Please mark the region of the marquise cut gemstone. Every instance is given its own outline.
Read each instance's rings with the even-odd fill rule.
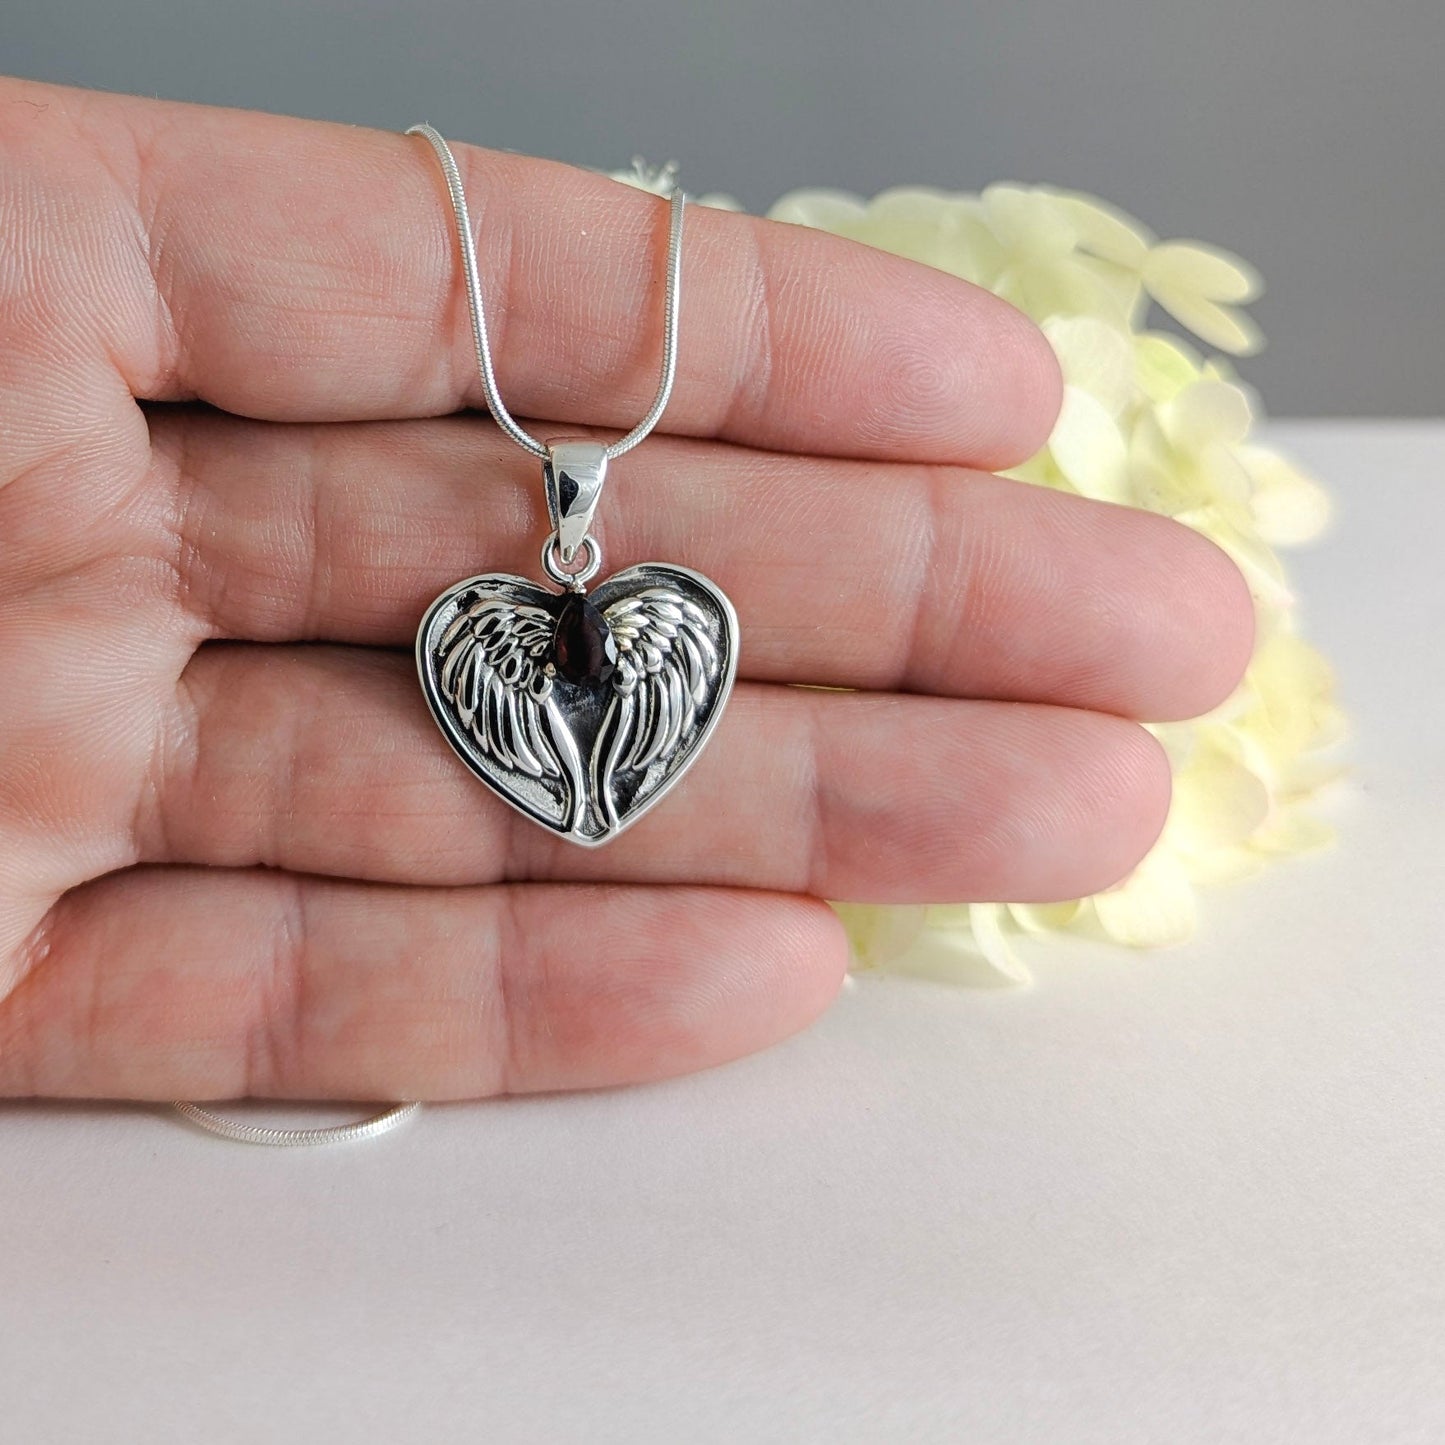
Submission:
[[[575,685],[598,687],[611,680],[617,665],[617,649],[610,628],[599,610],[580,591],[568,594],[558,614],[553,643],[553,660],[558,676]]]

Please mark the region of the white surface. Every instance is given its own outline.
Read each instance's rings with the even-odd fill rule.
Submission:
[[[1040,952],[1032,991],[982,991],[864,978],[813,1032],[773,1052],[700,1077],[650,1089],[431,1109],[396,1137],[333,1151],[264,1151],[206,1138],[157,1110],[79,1106],[0,1105],[0,1437],[7,1441],[693,1441],[1228,1442],[1374,1445],[1445,1440],[1445,927],[1442,923],[1445,637],[1445,427],[1310,425],[1276,429],[1337,490],[1343,517],[1332,541],[1294,559],[1311,635],[1336,659],[1357,725],[1356,778],[1335,808],[1342,848],[1211,896],[1200,942],[1172,955]]]

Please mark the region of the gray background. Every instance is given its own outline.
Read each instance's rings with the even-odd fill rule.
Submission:
[[[908,181],[971,189],[998,178],[1061,183],[1099,192],[1166,234],[1210,239],[1239,251],[1264,271],[1269,291],[1255,309],[1271,346],[1240,368],[1275,414],[1436,414],[1444,411],[1437,363],[1445,300],[1438,261],[1445,246],[1445,4],[1440,0],[990,0],[801,0],[606,0],[549,5],[538,0],[410,0],[385,6],[357,0],[0,0],[0,69],[37,78],[395,127],[426,117],[455,137],[612,168],[633,155],[680,159],[689,190],[729,190],[755,211],[801,183],[870,191]]]

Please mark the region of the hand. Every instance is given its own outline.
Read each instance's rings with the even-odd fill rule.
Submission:
[[[807,229],[694,207],[687,216],[680,370],[665,429],[613,467],[597,526],[610,571],[650,558],[697,567],[733,597],[742,624],[741,677],[716,736],[667,801],[602,850],[553,839],[493,796],[453,755],[426,711],[410,651],[420,613],[442,587],[479,570],[535,573],[544,521],[538,464],[467,407],[480,401],[446,198],[424,141],[352,128],[3,81],[0,108],[0,1094],[60,1096],[437,1098],[621,1083],[702,1067],[765,1045],[809,1021],[835,994],[847,959],[842,929],[822,900],[1058,899],[1088,894],[1122,877],[1153,842],[1169,804],[1168,766],[1139,719],[1183,718],[1215,705],[1239,679],[1252,643],[1252,609],[1240,575],[1212,544],[1166,519],[991,478],[1041,445],[1055,416],[1060,380],[1044,339],[1006,304],[944,273]],[[474,214],[502,393],[533,432],[619,434],[650,402],[658,365],[664,202],[599,175],[508,153],[457,147]]]

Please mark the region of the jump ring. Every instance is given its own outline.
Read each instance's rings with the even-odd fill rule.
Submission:
[[[600,569],[602,560],[600,546],[596,539],[590,534],[585,537],[582,544],[587,550],[587,559],[583,565],[574,571],[566,571],[561,562],[559,539],[554,531],[546,538],[541,551],[541,565],[551,580],[563,587],[581,586],[591,579]]]

